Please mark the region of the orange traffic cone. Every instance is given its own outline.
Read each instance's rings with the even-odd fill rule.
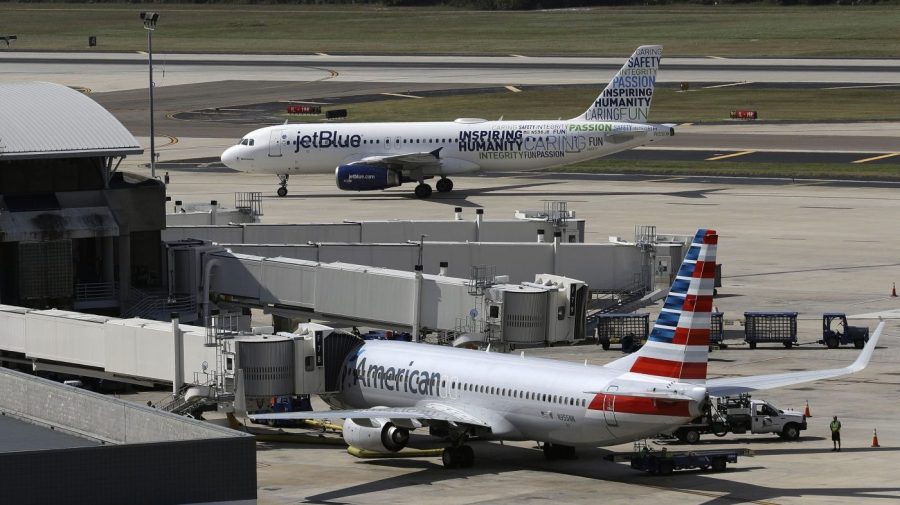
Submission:
[[[873,438],[871,447],[875,448],[880,447],[878,440],[877,433],[877,429],[873,429]]]
[[[809,406],[808,401],[807,399],[804,415],[805,417],[810,418],[812,417]]]
[[[896,283],[893,283],[891,297],[897,297]]]

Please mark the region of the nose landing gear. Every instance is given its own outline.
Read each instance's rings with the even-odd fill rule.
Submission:
[[[287,174],[282,175],[278,174],[277,176],[280,182],[279,185],[280,186],[277,191],[277,195],[280,197],[285,197],[288,193],[287,186],[289,175]]]

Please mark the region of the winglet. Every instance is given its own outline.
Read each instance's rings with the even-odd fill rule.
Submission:
[[[843,368],[794,372],[753,376],[735,377],[726,377],[707,381],[707,390],[711,395],[718,396],[768,389],[843,376],[861,371],[867,367],[884,328],[885,322],[881,321],[861,352],[853,363]]]
[[[437,159],[440,159],[440,155],[439,157],[440,152],[443,148],[444,147],[440,147],[429,153]]]

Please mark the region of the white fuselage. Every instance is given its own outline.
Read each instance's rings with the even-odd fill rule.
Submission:
[[[343,388],[339,394],[322,396],[333,408],[411,407],[431,401],[458,408],[489,423],[492,427],[489,437],[510,440],[536,440],[567,445],[612,445],[651,436],[686,423],[700,410],[686,401],[672,402],[674,411],[641,412],[654,400],[599,394],[595,392],[642,390],[655,386],[664,387],[671,380],[647,378],[637,380],[619,370],[560,361],[403,342],[367,341],[357,351],[349,356],[342,372]]]
[[[566,165],[596,158],[649,143],[658,138],[672,135],[673,131],[669,126],[639,123],[603,122],[568,120],[544,121],[489,121],[474,119],[462,119],[450,122],[366,123],[329,124],[325,123],[288,124],[258,129],[245,136],[242,143],[231,147],[223,153],[222,160],[228,166],[241,171],[285,175],[334,172],[338,166],[372,157],[434,152],[438,150],[439,165],[423,169],[422,176],[450,175],[480,171],[527,171]]]

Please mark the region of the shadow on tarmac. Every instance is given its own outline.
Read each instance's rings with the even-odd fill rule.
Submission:
[[[818,499],[837,498],[845,500],[871,498],[897,499],[900,486],[895,485],[878,488],[864,487],[807,487],[777,488],[754,483],[739,482],[728,478],[728,474],[745,474],[765,467],[759,459],[752,460],[754,466],[747,466],[748,460],[742,457],[736,466],[730,465],[725,472],[719,473],[697,470],[679,471],[670,476],[657,476],[635,471],[623,464],[607,462],[601,458],[611,451],[600,449],[579,449],[579,458],[575,460],[545,461],[542,452],[535,448],[483,443],[472,443],[476,453],[476,467],[469,469],[447,470],[433,460],[376,460],[357,463],[370,466],[404,469],[421,469],[416,472],[353,485],[305,497],[308,503],[338,503],[353,501],[351,497],[387,491],[395,492],[399,489],[406,489],[413,495],[439,482],[525,470],[538,471],[591,479],[601,482],[614,482],[637,486],[648,486],[656,489],[708,498],[700,503],[708,505],[730,505],[741,502],[769,503],[773,500],[792,498]],[[816,454],[830,452],[830,449],[807,449],[786,448],[756,450],[754,454]],[[864,452],[869,449],[844,449],[844,452]],[[805,440],[822,440],[818,437],[804,437]],[[517,491],[516,496],[523,499],[528,497]],[[897,450],[895,447],[870,450]]]

